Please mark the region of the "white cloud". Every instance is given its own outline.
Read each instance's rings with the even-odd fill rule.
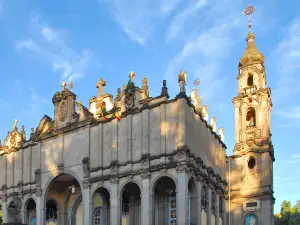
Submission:
[[[161,2],[157,1],[147,0],[108,0],[106,1],[99,1],[100,4],[107,4],[111,10],[113,17],[130,39],[137,42],[138,44],[145,45],[147,44],[149,38],[152,36],[156,26],[159,25],[162,20],[171,13],[180,2],[182,0],[165,0]]]
[[[16,42],[16,47],[17,51],[26,50],[34,56],[50,65],[54,72],[59,72],[61,75],[60,79],[69,82],[73,80],[77,79],[83,76],[86,70],[89,66],[91,62],[91,52],[87,49],[82,50],[79,52],[74,49],[70,47],[66,44],[66,40],[65,31],[61,31],[49,26],[45,24],[40,21],[39,17],[35,17],[32,21],[31,26],[33,31],[30,39],[21,39]]]
[[[290,107],[277,112],[275,113],[278,114],[286,118],[295,119],[300,119],[300,106],[292,106],[294,107]]]
[[[270,54],[273,56],[273,64],[277,69],[278,81],[273,91],[273,95],[276,103],[284,103],[287,97],[296,96],[300,94],[300,86],[295,80],[299,79],[300,57],[300,48],[299,50],[300,42],[300,18],[295,18],[288,27],[282,30],[283,36],[282,40],[278,44],[275,51]]]

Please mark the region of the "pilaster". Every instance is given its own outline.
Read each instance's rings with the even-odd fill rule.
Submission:
[[[7,223],[8,221],[8,211],[7,206],[8,208],[7,203],[7,199],[5,199],[4,198],[2,207],[3,217],[3,223]]]
[[[83,182],[83,187],[82,194],[83,204],[84,224],[92,224],[92,204],[91,191],[91,187],[90,183],[86,182]]]
[[[201,178],[197,179],[196,183],[197,195],[198,196],[197,201],[197,225],[201,225],[201,221],[202,209],[202,187],[203,179],[199,179]]]
[[[216,192],[216,200],[215,205],[216,203],[215,210],[215,222],[216,220],[215,225],[219,225],[219,216],[220,218],[219,209],[219,196],[220,196],[218,192]]]
[[[120,203],[118,193],[118,178],[115,177],[110,179],[111,196],[110,197],[110,224],[113,225],[119,225],[120,223]]]
[[[178,181],[177,183],[178,187],[177,196],[177,224],[184,225],[188,225],[188,179],[189,179],[188,172],[188,167],[185,165],[180,165],[176,168],[177,172],[177,177]]]
[[[36,211],[37,209],[36,216],[36,224],[39,225],[44,225],[45,217],[45,211],[43,199],[43,195],[39,192],[41,191],[37,191],[36,194]]]
[[[212,189],[211,185],[208,185],[208,203],[207,218],[207,225],[211,225],[211,221],[212,209]]]
[[[151,206],[152,206],[151,202],[150,193],[150,172],[146,171],[145,171],[141,173],[142,183],[142,190],[141,207],[142,205],[141,214],[141,224],[146,225],[150,225],[151,223],[150,219],[152,214]]]

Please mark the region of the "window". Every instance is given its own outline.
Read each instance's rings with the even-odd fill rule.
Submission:
[[[201,202],[202,208],[206,209],[207,207],[207,190],[205,186],[203,186],[202,189],[201,198]]]
[[[246,122],[247,126],[256,126],[256,118],[255,109],[252,107],[248,109],[246,116]]]
[[[223,200],[222,196],[219,196],[219,214],[222,215],[223,213]]]
[[[247,81],[247,85],[250,87],[253,86],[254,82],[253,81],[253,76],[254,75],[250,74],[249,73]]]
[[[248,168],[252,170],[252,168],[253,170],[256,165],[256,161],[254,157],[250,157],[248,161]]]
[[[57,219],[57,209],[56,204],[54,200],[48,200],[46,206],[46,221],[53,220],[51,221],[56,221]]]

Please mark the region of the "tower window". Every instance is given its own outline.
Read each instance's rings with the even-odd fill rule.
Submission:
[[[256,126],[256,118],[255,109],[252,107],[248,109],[246,116],[246,122],[247,126]]]
[[[254,82],[253,83],[254,79],[253,81],[253,75],[251,74],[249,74],[247,81],[247,85],[249,86],[253,86]]]
[[[248,168],[250,169],[254,169],[254,168],[256,165],[256,161],[254,157],[250,157],[249,161],[248,162]]]

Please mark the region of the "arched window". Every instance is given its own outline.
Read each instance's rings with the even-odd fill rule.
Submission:
[[[248,109],[246,116],[246,122],[247,126],[256,126],[256,116],[255,109],[252,107]]]
[[[57,209],[56,202],[53,200],[48,200],[46,206],[46,220],[47,224],[51,222],[53,223],[51,224],[56,224],[57,220]]]
[[[257,218],[255,214],[249,214],[247,215],[246,216],[245,221],[245,225],[257,225]]]
[[[223,213],[223,200],[222,196],[219,196],[219,214],[222,215]]]
[[[253,76],[252,74],[249,74],[247,80],[247,85],[250,87],[254,85],[254,81]]]
[[[208,204],[207,199],[207,191],[206,186],[204,186],[202,187],[201,196],[201,202],[202,208],[207,209],[207,204],[208,206],[207,202]]]

